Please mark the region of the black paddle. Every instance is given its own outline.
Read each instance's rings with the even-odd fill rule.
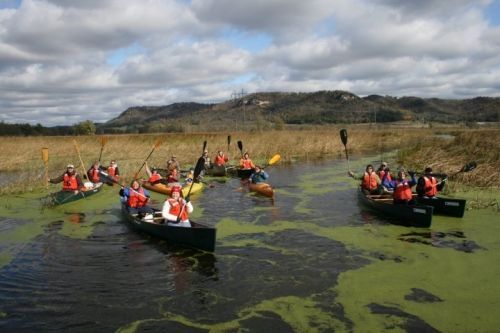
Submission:
[[[451,175],[449,178],[452,178],[458,174],[464,172],[468,172],[472,171],[477,167],[477,163],[475,161],[471,161],[471,162],[466,163],[459,171]],[[448,178],[447,174],[441,174],[437,173],[437,174],[432,173],[432,175],[437,177],[444,178]],[[424,173],[415,173],[421,175],[425,175],[425,171]]]
[[[207,146],[207,141],[205,140],[203,144],[202,155],[203,155],[205,150]]]
[[[340,137],[343,144],[345,148],[345,153],[347,162],[348,170],[350,170],[348,155],[347,144],[348,139],[347,130],[345,129],[341,129],[340,132]]]
[[[187,195],[186,196],[187,199],[189,199],[189,196],[191,192],[193,185],[195,181],[199,176],[204,168],[204,162],[205,162],[203,157],[200,157],[198,160],[196,165],[195,168],[193,176],[193,180],[191,184]],[[177,215],[177,220],[179,220],[185,206],[184,204],[182,208],[179,212],[178,217]]]
[[[243,146],[242,141],[238,141],[237,144],[241,154],[242,157],[243,155]]]
[[[229,153],[230,146],[231,140],[231,135],[228,135],[227,140],[227,147],[228,145],[227,152]]]

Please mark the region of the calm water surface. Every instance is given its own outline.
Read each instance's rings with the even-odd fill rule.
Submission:
[[[51,209],[42,209],[39,193],[0,199],[0,331],[7,332],[356,332],[496,332],[500,326],[499,247],[499,214],[492,210],[468,211],[463,219],[434,217],[432,229],[418,229],[389,225],[385,220],[360,206],[356,201],[355,182],[347,177],[345,161],[327,161],[290,166],[278,165],[268,169],[277,192],[275,201],[246,192],[237,179],[213,183],[200,195],[194,195],[192,199],[196,211],[193,218],[217,226],[218,240],[214,254],[174,246],[132,231],[121,220],[117,189],[109,187],[102,192],[86,200]],[[351,167],[362,170],[365,160],[350,163]],[[164,197],[155,193],[154,198],[159,205]]]

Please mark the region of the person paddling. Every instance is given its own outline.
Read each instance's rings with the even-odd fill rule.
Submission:
[[[118,166],[115,160],[111,160],[110,163],[110,164],[106,170],[107,171],[107,175],[116,182],[120,181],[119,180],[120,174],[118,167]]]
[[[65,191],[74,191],[75,194],[77,194],[79,190],[83,188],[83,183],[79,174],[77,174],[73,164],[68,164],[66,171],[62,175],[58,177],[53,179],[49,178],[48,181],[54,184],[61,183],[62,181],[63,185],[62,190]]]
[[[158,184],[159,183],[163,183],[163,177],[159,174],[158,169],[154,168],[150,169],[146,161],[145,165],[145,169],[148,176],[149,177],[147,181],[152,185]]]
[[[255,168],[254,172],[250,175],[249,180],[251,182],[255,184],[262,183],[266,181],[269,177],[269,175],[258,165],[256,165]]]
[[[245,152],[241,159],[239,164],[241,169],[246,170],[254,169],[255,167],[255,166],[253,162],[250,158],[248,152]]]
[[[380,194],[384,191],[381,185],[381,181],[378,175],[374,172],[372,164],[368,164],[365,169],[364,174],[360,176],[356,176],[353,172],[349,170],[348,173],[349,176],[355,179],[361,180],[361,188],[364,194]]]
[[[214,159],[214,165],[219,166],[224,166],[228,161],[229,159],[220,149]]]
[[[96,183],[100,182],[100,163],[97,161],[95,161],[91,168],[87,171],[87,176],[90,181],[94,183]]]
[[[166,221],[168,225],[176,226],[181,227],[191,227],[189,219],[189,214],[193,212],[193,207],[187,196],[185,200],[181,196],[181,186],[172,186],[171,197],[166,199],[162,209],[162,216]]]
[[[150,214],[154,212],[148,205],[148,203],[150,196],[149,192],[143,188],[137,180],[133,180],[130,187],[122,187],[119,193],[126,206],[127,210],[130,214]]]
[[[439,181],[433,176],[433,172],[431,167],[427,167],[424,171],[424,175],[419,177],[416,188],[416,191],[419,197],[427,197],[431,198],[437,195],[438,191],[442,191],[446,183],[446,177]]]
[[[386,176],[384,176],[383,183],[384,186],[389,189],[393,189],[393,200],[394,204],[415,204],[415,199],[413,198],[412,187],[416,185],[415,173],[411,171],[407,173],[409,173],[411,179],[406,179],[406,172],[402,167],[398,172],[397,179],[389,181]]]

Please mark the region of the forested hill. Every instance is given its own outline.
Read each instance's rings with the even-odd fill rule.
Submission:
[[[282,93],[278,92],[249,94],[243,97],[216,104],[177,103],[166,106],[149,106],[131,107],[115,118],[99,126],[100,130],[107,132],[144,132],[205,130],[209,131],[227,129],[247,129],[283,126],[287,124],[320,124],[347,123],[411,121],[450,123],[479,122],[499,122],[500,98],[485,97],[457,100],[432,98],[406,97],[397,98],[388,96],[372,95],[365,97],[360,97],[346,91],[320,91],[311,93]]]

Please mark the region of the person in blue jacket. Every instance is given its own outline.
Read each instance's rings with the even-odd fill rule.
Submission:
[[[250,176],[249,179],[252,183],[256,184],[264,182],[269,178],[269,176],[260,166],[256,165],[254,171]]]

